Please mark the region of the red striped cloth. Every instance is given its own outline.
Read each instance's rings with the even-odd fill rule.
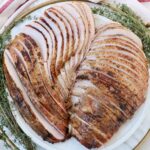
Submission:
[[[9,0],[5,2],[0,9],[0,13],[1,13],[15,0]]]
[[[17,7],[18,8],[22,6],[27,2],[30,0],[20,0],[22,1],[18,0],[5,0],[1,7],[0,8],[0,14],[1,14],[7,9],[9,9],[9,7],[14,6],[17,11]]]
[[[141,2],[150,2],[150,0],[138,0]]]

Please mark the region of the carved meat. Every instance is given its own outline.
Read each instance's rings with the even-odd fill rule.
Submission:
[[[45,139],[52,142],[64,141],[68,136],[69,114],[67,110],[71,106],[69,99],[70,90],[75,81],[76,75],[76,70],[80,64],[87,52],[95,33],[94,23],[94,19],[89,6],[83,3],[73,2],[69,2],[51,7],[45,11],[41,17],[35,21],[33,21],[29,24],[25,25],[20,34],[16,36],[14,40],[8,45],[4,53],[4,69],[7,82],[7,85],[11,95],[16,103],[20,112],[28,124],[39,134]],[[28,113],[31,113],[31,117],[29,117]],[[24,111],[22,107],[26,108]]]
[[[135,112],[141,105],[144,102],[148,84],[148,67],[141,40],[132,32],[120,24],[98,15],[94,17],[89,6],[83,2],[66,2],[53,5],[44,11],[37,20],[33,21],[26,25],[21,31],[11,42],[6,48],[4,52],[4,71],[9,92],[23,118],[31,127],[36,133],[43,137],[43,139],[53,143],[60,142],[65,140],[72,136],[76,138],[79,142],[88,148],[96,148],[101,146],[105,143],[116,133],[123,123],[132,117]]]
[[[142,45],[140,40],[137,36],[127,29],[117,23],[107,23],[109,24],[101,25],[98,29],[95,38],[91,45],[90,49],[86,56],[84,60],[77,71],[77,75],[76,82],[72,90],[72,96],[71,98],[74,105],[72,108],[71,127],[72,125],[72,135],[76,137],[82,144],[89,148],[95,148],[100,146],[113,136],[113,135],[126,120],[129,119],[144,101],[147,88],[148,84],[148,69],[146,59],[143,51],[142,50]]]

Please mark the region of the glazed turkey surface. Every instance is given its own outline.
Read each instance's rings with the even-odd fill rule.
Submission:
[[[144,102],[148,84],[148,67],[146,58],[143,49],[141,41],[135,34],[120,24],[115,22],[107,22],[98,26],[95,25],[93,15],[89,6],[82,2],[67,2],[54,5],[47,9],[45,11],[38,20],[33,21],[25,26],[20,33],[12,41],[6,48],[4,52],[4,69],[8,90],[22,116],[26,122],[30,125],[32,129],[46,140],[53,143],[63,141],[72,136],[76,137],[78,141],[88,148],[94,148],[102,146],[105,143],[114,135],[123,123],[132,117],[135,112],[141,105]]]

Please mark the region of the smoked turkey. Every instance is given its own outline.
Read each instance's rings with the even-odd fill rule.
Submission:
[[[108,141],[124,122],[132,117],[135,112],[141,105],[144,101],[148,83],[148,70],[147,61],[143,49],[141,41],[135,34],[120,24],[115,22],[111,22],[95,27],[94,18],[90,8],[85,2],[66,2],[53,5],[44,11],[44,13],[36,20],[26,25],[16,37],[11,42],[6,48],[4,52],[4,71],[9,92],[22,116],[36,133],[43,137],[43,139],[53,143],[63,141],[72,136],[76,137],[83,145],[89,148],[94,148],[99,147]]]

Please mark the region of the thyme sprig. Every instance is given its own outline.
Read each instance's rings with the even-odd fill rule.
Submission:
[[[0,139],[4,141],[6,142],[4,143],[8,144],[6,146],[11,148],[13,150],[19,150],[19,148],[14,144],[3,130],[3,129],[0,128]]]
[[[93,8],[92,10],[94,14],[98,14],[108,18],[112,20],[120,23],[124,26],[128,28],[136,34],[141,40],[143,44],[143,49],[147,57],[149,62],[150,62],[150,30],[147,28],[146,27],[140,18],[136,16],[136,14],[127,6],[123,4],[124,5],[112,5],[104,3],[100,3],[102,4],[97,7]]]

